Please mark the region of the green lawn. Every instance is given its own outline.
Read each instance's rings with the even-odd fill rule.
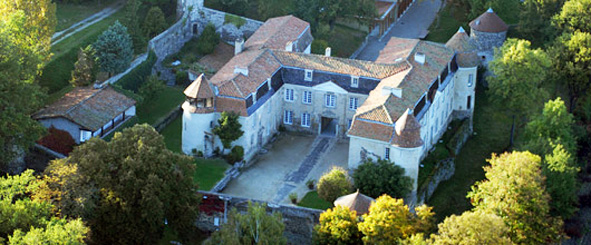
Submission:
[[[83,4],[67,3],[57,2],[56,12],[57,22],[56,31],[60,31],[68,28],[74,24],[100,11],[104,8],[112,4],[116,0],[102,0],[98,1],[88,1]]]
[[[148,101],[144,101],[144,103],[137,107],[137,111],[138,119],[139,123],[147,123],[152,125],[160,119],[164,117],[170,113],[174,108],[178,106],[184,101],[185,97],[183,93],[183,88],[179,87],[167,87],[160,91],[156,98]]]
[[[298,206],[306,207],[311,208],[325,210],[333,207],[334,206],[330,203],[318,197],[318,195],[317,191],[310,191],[304,196],[298,204]]]
[[[474,115],[474,131],[477,135],[472,136],[465,145],[455,160],[456,166],[455,173],[451,179],[440,184],[432,196],[427,202],[428,205],[433,206],[436,216],[439,221],[452,214],[460,214],[465,211],[472,208],[466,196],[475,182],[484,179],[484,172],[482,167],[487,165],[486,159],[489,159],[492,153],[502,153],[509,145],[509,140],[512,118],[494,105],[489,103],[486,95],[481,88],[477,89],[476,104]]]
[[[198,185],[200,190],[209,190],[214,187],[217,182],[224,177],[224,171],[231,166],[224,160],[220,159],[205,159],[197,158],[195,161],[196,166],[196,170],[194,174],[194,179]]]
[[[457,32],[459,27],[462,26],[465,30],[469,30],[467,17],[467,13],[463,12],[463,10],[455,8],[454,9],[452,5],[448,4],[445,8],[441,10],[435,20],[429,28],[429,33],[426,38],[426,40],[442,43],[444,43]]]
[[[168,149],[175,152],[182,152],[181,145],[182,147],[181,137],[182,131],[181,133],[182,127],[182,116],[179,116],[163,129],[160,133],[164,136],[164,140],[166,144]]]

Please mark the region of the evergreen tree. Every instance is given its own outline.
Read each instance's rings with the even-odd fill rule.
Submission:
[[[127,32],[127,28],[122,25],[117,21],[100,35],[95,43],[93,44],[98,60],[99,67],[101,71],[107,72],[111,75],[125,71],[130,66],[133,56],[132,40]]]
[[[218,120],[218,124],[213,129],[213,133],[219,137],[222,143],[223,147],[223,153],[227,149],[231,148],[231,143],[236,140],[240,138],[245,132],[241,130],[242,126],[239,121],[239,114],[233,112],[229,112],[225,111],[221,113],[221,117]]]
[[[72,85],[77,87],[86,86],[93,84],[96,80],[95,51],[91,45],[88,45],[85,49],[80,48],[78,55],[78,59],[74,66],[75,67],[72,73],[72,77],[70,81]]]
[[[158,7],[152,7],[148,12],[145,18],[143,27],[144,33],[144,35],[151,39],[152,38],[156,36],[165,30],[166,30],[167,26],[167,25],[164,14],[160,8]]]

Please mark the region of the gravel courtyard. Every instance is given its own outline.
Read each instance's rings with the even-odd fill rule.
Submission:
[[[242,172],[240,176],[230,182],[222,192],[227,194],[266,201],[273,203],[290,203],[288,195],[293,192],[297,193],[300,199],[307,193],[306,181],[310,179],[316,180],[334,165],[347,168],[349,140],[318,136],[304,136],[285,133],[279,136],[277,140],[266,147],[269,151],[265,154],[259,156],[255,163],[250,167]]]

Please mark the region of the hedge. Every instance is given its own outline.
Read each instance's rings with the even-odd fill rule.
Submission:
[[[48,89],[48,93],[51,94],[57,92],[65,87],[70,85],[69,81],[71,78],[71,73],[74,68],[74,64],[77,60],[77,55],[80,48],[72,48],[67,52],[60,56],[52,60],[45,66],[39,79],[39,83],[41,87]],[[86,45],[82,46],[85,47]]]
[[[152,71],[152,68],[156,62],[156,54],[151,50],[146,60],[139,65],[124,76],[119,79],[116,83],[123,89],[132,91],[137,93],[139,88],[145,81],[147,76],[151,75]]]

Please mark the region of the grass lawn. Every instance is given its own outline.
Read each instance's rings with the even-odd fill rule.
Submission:
[[[98,1],[88,1],[83,4],[65,3],[57,2],[56,13],[57,21],[56,32],[63,30],[68,28],[74,24],[100,11],[104,8],[112,4],[116,0],[102,0]]]
[[[428,205],[433,206],[438,221],[442,221],[446,216],[453,214],[460,214],[465,211],[472,208],[466,196],[475,182],[484,179],[484,172],[482,167],[488,164],[485,160],[490,158],[492,153],[501,153],[505,151],[509,145],[510,130],[512,121],[510,116],[494,105],[489,103],[486,95],[480,87],[477,89],[476,104],[474,115],[474,131],[477,135],[472,136],[467,142],[461,151],[456,157],[456,168],[455,173],[450,180],[441,183],[436,190],[433,195],[427,202]]]
[[[332,50],[332,56],[348,58],[358,49],[363,42],[367,34],[366,32],[363,32],[343,25],[335,24],[334,29],[331,34],[327,41],[329,46]]]
[[[185,97],[183,93],[183,88],[179,87],[167,87],[160,91],[156,98],[152,100],[146,101],[141,105],[137,107],[138,123],[147,123],[152,125],[161,118],[164,117],[176,107],[180,105],[184,101]]]
[[[426,40],[442,43],[444,43],[457,32],[459,27],[462,26],[465,30],[469,30],[467,15],[467,13],[463,12],[464,10],[455,8],[454,9],[452,5],[448,4],[439,13],[435,20],[429,28],[429,33]]]
[[[164,140],[168,149],[172,151],[181,153],[182,151],[181,147],[182,145],[182,141],[181,137],[182,133],[181,131],[182,129],[182,115],[173,120],[167,127],[165,127],[160,133],[164,136]]]
[[[219,159],[201,159],[199,158],[195,160],[196,170],[194,174],[194,179],[198,186],[200,190],[209,190],[214,187],[217,182],[224,177],[224,173],[230,166],[225,160]]]
[[[326,210],[333,207],[334,206],[330,203],[318,197],[318,195],[317,191],[310,191],[304,196],[298,204],[298,206],[306,207],[311,208],[317,209]]]

